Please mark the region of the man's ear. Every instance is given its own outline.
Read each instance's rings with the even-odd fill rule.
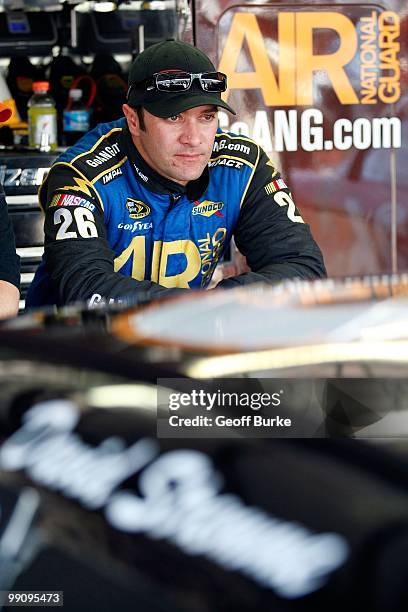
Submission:
[[[138,116],[136,111],[131,107],[127,104],[123,104],[122,109],[127,121],[128,127],[130,132],[132,136],[137,137],[140,135],[140,128]]]

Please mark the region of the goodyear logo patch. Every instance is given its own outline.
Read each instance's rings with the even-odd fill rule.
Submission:
[[[141,219],[149,215],[151,211],[150,207],[146,204],[141,201],[130,198],[127,198],[126,207],[128,210],[130,218],[135,219]]]
[[[225,216],[220,212],[224,206],[224,202],[214,202],[206,200],[200,203],[195,201],[195,205],[192,210],[192,215],[201,215],[207,217],[214,215],[222,217]]]

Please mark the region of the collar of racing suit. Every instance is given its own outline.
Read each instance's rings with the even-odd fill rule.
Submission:
[[[209,170],[207,166],[203,173],[198,179],[189,182],[185,187],[173,181],[162,176],[149,166],[137,149],[134,144],[130,132],[126,126],[123,131],[123,145],[127,156],[135,168],[135,172],[138,174],[142,173],[146,179],[145,183],[149,190],[155,193],[174,195],[179,196],[186,195],[190,201],[198,200],[204,193],[207,188],[209,180]]]

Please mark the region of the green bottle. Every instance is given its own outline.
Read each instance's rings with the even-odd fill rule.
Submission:
[[[33,82],[33,94],[28,103],[29,141],[29,145],[44,151],[57,148],[57,114],[54,99],[48,94],[49,86],[49,82],[45,81]]]

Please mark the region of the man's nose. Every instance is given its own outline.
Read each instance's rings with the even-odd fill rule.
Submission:
[[[201,131],[201,127],[199,123],[193,120],[191,121],[186,121],[181,134],[180,139],[183,144],[187,144],[191,146],[199,146],[202,141]]]

